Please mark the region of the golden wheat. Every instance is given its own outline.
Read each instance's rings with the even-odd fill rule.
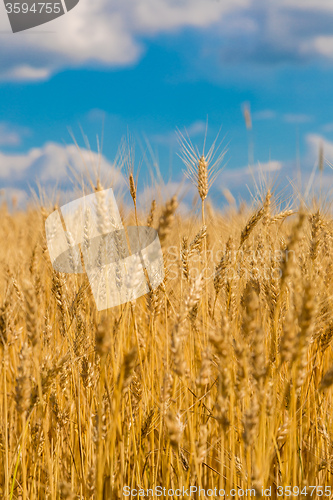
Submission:
[[[0,210],[0,236],[3,243],[0,256],[0,498],[7,500],[23,498],[27,500],[73,498],[87,499],[122,498],[125,485],[146,490],[161,485],[167,489],[193,486],[226,490],[254,488],[257,497],[261,497],[261,488],[272,488],[272,498],[276,498],[278,486],[332,486],[333,415],[331,411],[333,378],[332,365],[333,311],[332,220],[322,209],[293,207],[271,214],[275,201],[269,190],[261,207],[223,213],[218,212],[204,225],[193,215],[177,216],[177,198],[173,197],[162,207],[153,202],[149,214],[139,214],[152,227],[158,213],[157,227],[163,248],[166,273],[162,285],[136,301],[102,312],[97,312],[86,275],[64,274],[53,271],[48,255],[43,224],[50,208],[10,214],[4,204]],[[100,197],[98,223],[103,231],[109,228],[104,203]],[[207,179],[199,164],[198,178],[202,202],[207,196]],[[85,220],[84,245],[89,245],[90,221]],[[129,184],[136,211],[136,186],[129,176]]]

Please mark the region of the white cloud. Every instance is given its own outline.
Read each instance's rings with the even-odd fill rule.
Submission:
[[[21,135],[25,135],[29,132],[28,131],[27,129],[17,128],[12,127],[11,125],[5,122],[0,122],[0,146],[16,146],[20,144],[21,142]]]
[[[190,125],[186,129],[187,134],[191,137],[196,136],[202,134],[204,134],[206,130],[206,123],[203,121],[198,120]]]
[[[333,164],[333,142],[329,141],[322,136],[318,134],[308,134],[306,137],[306,141],[308,149],[308,153],[309,157],[313,162],[317,160],[319,155],[319,151],[321,147],[323,148],[324,158]]]
[[[266,192],[269,187],[276,186],[278,191],[282,188],[281,184],[288,185],[287,175],[291,175],[290,165],[279,161],[274,160],[267,162],[259,162],[254,165],[235,168],[225,169],[221,174],[215,184],[215,188],[219,190],[224,196],[227,189],[236,200],[242,199],[247,201],[254,200],[258,195]]]
[[[200,52],[205,55],[216,52],[219,63],[255,62],[266,64],[301,61],[318,58],[333,58],[333,4],[331,0],[282,0],[278,2],[268,2],[264,0],[138,0],[81,0],[72,11],[45,25],[12,35],[4,4],[0,2],[0,29],[1,33],[0,80],[28,81],[48,79],[52,74],[65,68],[107,66],[126,66],[136,63],[143,53],[145,44],[150,39],[161,33],[173,33],[186,27],[199,28],[201,33],[207,32],[206,48]]]
[[[28,197],[27,192],[21,189],[9,188],[5,188],[1,190],[0,191],[0,202],[4,200],[5,200],[8,205],[13,208],[18,207],[24,207],[24,206],[28,200]]]
[[[174,146],[178,144],[178,140],[176,130],[171,131],[161,134],[155,134],[150,138],[153,143],[161,144],[165,145]],[[190,137],[195,137],[201,135],[204,137],[206,129],[206,122],[199,120],[197,120],[185,128],[183,132]]]
[[[1,35],[0,72],[0,79],[27,80],[42,80],[63,67],[97,64],[108,65],[128,65],[134,63],[139,57],[142,51],[141,38],[179,29],[188,26],[204,28],[216,23],[228,12],[250,4],[250,0],[175,0],[100,0],[89,1],[81,0],[73,10],[49,23],[46,32],[45,25],[15,34]],[[8,31],[10,27],[3,3],[0,3],[0,31]]]
[[[314,61],[333,58],[333,3],[329,0],[284,0],[280,2],[268,2],[264,0],[252,0],[250,8],[245,8],[228,13],[221,22],[216,49],[219,56],[224,62],[251,63],[257,63],[265,65],[271,65],[285,63],[295,64],[299,62]],[[244,25],[252,26],[250,30],[233,30],[229,27],[236,26],[240,18]]]
[[[132,5],[132,22],[139,27],[141,33],[147,33],[147,30],[152,33],[179,28],[187,26],[207,27],[218,20],[224,13],[242,7],[246,7],[251,3],[247,0],[239,0],[233,1],[227,0],[219,1],[207,0],[204,2],[200,0],[152,0],[125,2],[122,0],[121,3],[125,8],[126,15],[129,15],[128,8]]]
[[[107,187],[111,186],[117,190],[117,199],[121,199],[123,191],[127,192],[126,183],[120,169],[104,157],[85,149],[77,150],[75,145],[65,146],[54,143],[47,143],[39,148],[34,148],[25,153],[20,154],[0,153],[0,183],[6,194],[6,198],[10,200],[13,193],[18,199],[21,205],[27,198],[24,193],[29,191],[29,184],[33,186],[37,182],[50,194],[56,185],[58,194],[69,196],[71,200],[78,193],[72,187],[67,166],[71,165],[87,183],[88,173],[94,185],[96,181],[95,173],[100,165],[102,184]],[[276,181],[277,191],[281,191],[292,182],[297,182],[297,167],[294,161],[284,162],[273,160],[268,162],[258,163],[251,167],[245,166],[238,168],[227,168],[222,171],[213,187],[212,192],[218,190],[229,189],[235,197],[241,196],[249,200],[248,185],[254,194],[257,186],[264,186]],[[196,190],[185,178],[179,175],[180,182],[176,182],[176,178],[170,179],[168,183],[145,188],[138,195],[138,205],[148,213],[153,198],[160,202],[164,202],[173,195],[177,194],[182,203],[182,210],[186,208],[197,195]],[[318,160],[319,147],[323,147],[325,160],[333,164],[333,142],[318,134],[309,134],[305,137],[307,148],[301,163],[301,170],[303,190],[309,185],[316,188],[318,181],[318,176],[314,171],[314,167]],[[333,173],[325,161],[323,185],[329,188],[332,184]],[[73,184],[78,188],[80,184],[77,182]]]
[[[5,70],[1,76],[1,80],[6,81],[33,81],[38,80],[40,81],[48,79],[51,73],[50,69],[44,68],[35,68],[31,66],[27,65],[20,65],[18,66],[12,67],[6,71]]]
[[[177,213],[181,214],[186,213],[193,209],[192,203],[196,196],[197,192],[193,185],[184,177],[181,182],[175,182],[171,180],[166,183],[161,183],[160,185],[146,186],[138,196],[138,207],[145,213],[149,213],[152,201],[155,199],[158,205],[164,204],[174,196],[177,195],[178,204]]]
[[[313,46],[314,48],[319,54],[328,58],[333,58],[333,36],[317,36],[313,41]]]
[[[14,199],[20,207],[24,207],[26,203],[34,199],[29,188],[30,185],[39,198],[39,187],[46,200],[52,202],[66,203],[82,195],[82,182],[75,181],[73,173],[69,175],[67,166],[70,165],[78,174],[78,178],[84,180],[86,189],[84,193],[90,193],[92,188],[88,186],[89,178],[96,185],[96,172],[99,168],[101,181],[104,187],[112,187],[115,191],[116,198],[123,210],[127,212],[128,207],[132,208],[132,202],[128,195],[128,187],[119,165],[116,165],[97,153],[83,149],[78,150],[75,145],[64,146],[54,143],[47,143],[40,148],[35,148],[21,154],[10,154],[0,153],[0,203],[4,198],[12,207]],[[162,204],[176,194],[179,202],[178,212],[187,211],[191,208],[191,201],[197,190],[184,178],[180,183],[173,180],[164,183],[156,183],[152,186],[145,186],[138,194],[138,208],[148,214],[153,199]]]
[[[253,113],[253,119],[258,121],[263,120],[270,120],[275,118],[276,116],[276,112],[272,110],[266,109],[268,110],[264,110]]]
[[[305,198],[310,200],[315,195],[319,196],[323,199],[323,194],[327,195],[332,192],[333,181],[333,174],[331,165],[333,165],[333,142],[329,141],[324,137],[318,134],[307,134],[305,138],[307,147],[307,150],[301,163],[301,173],[302,188],[300,192]],[[323,148],[324,158],[324,170],[320,176],[318,170],[319,156],[319,152],[321,148]]]
[[[244,184],[249,179],[255,178],[262,175],[279,172],[282,168],[283,164],[278,161],[273,160],[269,162],[259,163],[253,166],[247,166],[228,170],[224,170],[221,176],[223,182],[227,187],[239,185],[240,182]]]
[[[28,154],[16,155],[0,153],[0,179],[12,180],[13,182],[21,177],[34,163],[40,155],[37,149],[31,149]]]
[[[16,187],[20,185],[28,186],[28,183],[33,184],[37,181],[41,186],[60,183],[69,184],[69,177],[73,179],[73,175],[69,175],[69,166],[82,177],[86,180],[88,175],[92,178],[92,182],[96,182],[96,172],[100,171],[102,183],[111,181],[111,185],[115,187],[123,187],[125,183],[121,172],[119,168],[111,163],[104,157],[95,152],[90,151],[83,149],[78,150],[75,145],[65,146],[50,142],[39,148],[34,148],[23,154],[18,154],[0,153],[0,180],[9,187]]]
[[[333,130],[333,122],[328,122],[330,123],[327,123],[320,128],[325,132],[332,132]]]
[[[331,1],[332,0],[280,0],[280,5],[284,7],[293,8],[298,8],[304,10],[320,9],[323,10],[333,10],[333,5]]]
[[[307,123],[311,121],[312,121],[312,117],[308,115],[304,114],[298,114],[288,113],[283,116],[284,121],[288,123],[300,124]]]
[[[250,169],[247,167],[225,170],[221,176],[218,188],[223,193],[225,189],[229,189],[231,193],[237,200],[241,198],[246,201],[258,199],[258,194],[262,195],[268,188],[272,188],[278,200],[279,198],[283,205],[300,201],[308,203],[312,203],[315,196],[322,199],[333,191],[333,143],[316,134],[309,134],[306,138],[307,148],[306,153],[302,158],[299,166],[295,160],[281,162],[275,161],[258,165],[258,167]],[[323,174],[319,175],[318,166],[319,146],[323,144],[325,161]]]
[[[286,202],[294,200],[299,200],[310,201],[314,196],[324,192],[328,192],[332,190],[333,172],[325,162],[324,174],[320,176],[318,170],[318,156],[320,144],[324,149],[324,156],[333,166],[333,143],[316,134],[308,134],[306,137],[306,153],[302,158],[299,166],[295,160],[281,162],[276,161],[260,164],[254,168],[243,167],[224,171],[219,185],[221,192],[227,187],[236,199],[240,198],[248,200],[252,195],[253,199],[257,197],[258,193],[264,193],[268,187],[273,187],[274,192]]]

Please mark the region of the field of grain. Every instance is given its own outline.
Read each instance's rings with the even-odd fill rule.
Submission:
[[[328,211],[314,202],[295,204],[282,210],[272,191],[261,193],[257,206],[230,206],[222,213],[205,204],[214,171],[209,165],[209,157],[196,162],[188,155],[188,175],[197,185],[203,208],[199,215],[178,215],[176,195],[165,204],[153,203],[150,214],[133,211],[125,221],[155,227],[159,232],[165,262],[165,279],[160,287],[134,302],[98,313],[85,275],[55,273],[48,254],[44,223],[53,206],[9,213],[5,204],[0,210],[0,499],[124,499],[129,488],[153,498],[152,487],[166,487],[166,498],[188,497],[178,489],[193,487],[225,491],[225,498],[243,498],[247,487],[258,499],[269,486],[272,498],[286,497],[280,487],[298,487],[300,498],[328,497],[333,471],[332,353],[333,321],[333,220]],[[129,178],[130,193],[136,204],[135,178]]]

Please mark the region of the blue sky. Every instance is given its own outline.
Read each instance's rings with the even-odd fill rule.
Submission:
[[[169,193],[183,177],[175,130],[187,128],[193,142],[201,147],[208,115],[208,142],[214,139],[220,127],[227,151],[225,158],[226,167],[215,186],[215,203],[223,202],[221,192],[226,187],[237,197],[247,195],[245,184],[252,181],[247,167],[249,135],[246,130],[242,110],[245,102],[250,105],[253,123],[251,138],[254,144],[254,170],[279,173],[282,186],[296,177],[297,156],[305,181],[311,177],[311,172],[317,160],[319,145],[323,143],[325,158],[333,162],[333,103],[331,99],[333,76],[333,4],[328,0],[232,0],[97,0],[93,3],[81,0],[78,6],[65,16],[36,29],[16,34],[9,33],[9,23],[2,5],[0,11],[0,185],[9,197],[15,194],[22,201],[37,179],[47,190],[56,184],[64,188],[69,186],[66,164],[70,161],[80,170],[80,159],[75,153],[68,129],[72,130],[80,145],[84,148],[80,126],[89,139],[92,149],[96,151],[96,134],[100,135],[104,124],[103,165],[110,172],[121,138],[130,131],[137,144],[137,164],[146,153],[140,172],[141,189],[149,183],[148,168],[154,161],[145,144],[150,143],[165,182],[170,184]],[[331,169],[326,167],[327,185],[331,182]]]

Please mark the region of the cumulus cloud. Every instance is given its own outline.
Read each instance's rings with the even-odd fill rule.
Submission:
[[[0,152],[0,183],[8,201],[14,196],[22,203],[28,200],[29,185],[34,186],[36,180],[47,193],[51,193],[55,186],[62,195],[73,199],[78,193],[73,189],[80,186],[79,181],[72,184],[69,179],[74,179],[73,174],[69,175],[68,165],[78,173],[78,179],[82,177],[87,181],[87,172],[94,184],[96,180],[96,170],[100,170],[103,185],[113,187],[117,192],[117,198],[122,200],[122,193],[127,192],[126,183],[119,165],[118,166],[97,153],[82,149],[78,150],[75,145],[65,146],[54,143],[47,143],[39,148],[34,148],[23,154],[16,154]],[[300,193],[308,193],[319,186],[319,177],[317,172],[319,151],[323,147],[325,162],[324,173],[322,177],[322,186],[328,189],[333,183],[333,170],[328,165],[333,163],[333,142],[318,134],[309,134],[305,136],[306,146],[305,154],[301,160],[301,175],[302,187],[298,187],[299,172],[295,161],[279,161],[259,162],[251,167],[228,168],[224,169],[212,188],[211,194],[214,200],[220,200],[224,190],[229,189],[235,198],[251,199],[250,193],[255,195],[258,187],[265,190],[265,186],[273,184],[277,187],[277,192],[284,191],[286,200],[292,193],[295,185]],[[175,171],[176,178],[170,179],[166,184],[160,183],[143,189],[138,195],[138,203],[140,208],[148,213],[152,199],[164,202],[173,195],[177,194],[181,203],[181,210],[186,210],[197,200],[197,192],[194,186]]]
[[[333,164],[333,143],[322,136],[318,134],[307,134],[306,139],[307,146],[308,150],[307,154],[312,163],[317,162],[319,155],[319,151],[322,147],[323,151],[325,160],[332,164]]]
[[[222,182],[224,187],[234,190],[246,185],[249,182],[265,176],[268,178],[272,173],[274,176],[283,169],[283,164],[281,162],[272,160],[273,161],[260,163],[250,167],[249,166],[241,167],[224,171],[221,177]]]
[[[102,0],[86,1],[82,0],[73,10],[45,25],[15,34],[2,35],[0,59],[0,79],[27,80],[43,80],[62,68],[68,67],[99,64],[108,66],[129,65],[137,61],[143,49],[142,39],[161,33],[173,31],[185,27],[205,28],[215,23],[229,11],[248,6],[251,0],[225,0],[221,1],[211,0],[132,0]],[[6,14],[4,4],[0,2],[0,31],[7,31],[11,28]]]
[[[289,63],[294,64],[329,59],[333,59],[333,4],[329,1],[305,0],[287,0],[280,2],[268,2],[264,0],[251,0],[251,5],[239,10],[228,12],[221,21],[216,34],[220,42],[215,44],[214,52],[218,54],[219,60],[225,63],[255,63],[268,66]],[[231,29],[241,23],[244,29]]]
[[[123,174],[121,161],[111,162],[102,155],[82,148],[79,151],[75,145],[64,146],[50,142],[39,148],[34,148],[25,153],[15,154],[0,152],[0,203],[5,199],[9,205],[17,204],[23,207],[34,198],[31,191],[37,193],[41,192],[46,195],[46,199],[55,202],[55,195],[58,202],[65,203],[82,195],[82,178],[86,188],[84,192],[89,194],[96,184],[97,172],[99,172],[102,185],[113,188],[118,202],[123,202],[122,207],[126,211],[128,206],[132,206],[132,200],[128,199],[128,187]],[[138,208],[148,213],[153,199],[163,204],[176,193],[179,200],[179,211],[187,211],[191,206],[191,201],[197,190],[184,179],[180,182],[171,179],[165,183],[161,179],[150,186],[143,187],[138,194]]]
[[[75,145],[64,146],[50,142],[39,148],[33,148],[26,153],[18,154],[4,153],[0,151],[0,178],[1,186],[16,189],[27,189],[29,184],[32,185],[36,183],[46,188],[57,185],[62,186],[67,186],[71,185],[70,179],[72,179],[75,185],[79,185],[82,176],[85,180],[90,177],[92,182],[96,182],[97,172],[100,172],[101,180],[107,185],[118,188],[122,188],[125,183],[120,167],[108,161],[104,156],[92,151],[84,149],[78,150]]]
[[[333,59],[333,3],[329,0],[282,0],[278,3],[265,0],[139,0],[99,0],[89,1],[81,0],[73,10],[45,25],[13,35],[10,31],[10,27],[3,3],[0,3],[0,29],[1,33],[0,80],[15,80],[22,81],[45,80],[56,72],[68,67],[127,66],[136,63],[143,53],[148,40],[162,33],[173,33],[184,28],[198,28],[198,32],[204,35],[206,46],[200,55],[215,54],[220,62],[229,64],[254,62],[269,65],[288,62],[306,61],[318,58]]]
[[[313,45],[316,51],[321,55],[331,59],[333,58],[333,36],[319,36],[314,38]]]
[[[333,182],[333,142],[329,141],[319,134],[308,134],[304,137],[306,146],[304,155],[301,159],[300,164],[294,160],[286,161],[273,161],[265,163],[260,163],[250,168],[247,166],[224,171],[218,186],[222,194],[227,188],[236,199],[242,198],[248,200],[252,195],[254,199],[259,192],[265,192],[267,188],[273,186],[277,194],[283,193],[282,197],[287,203],[289,200],[296,199],[310,201],[315,194],[327,194],[332,190]],[[325,162],[324,167],[324,171],[320,176],[318,170],[318,164],[320,147],[323,149]]]

